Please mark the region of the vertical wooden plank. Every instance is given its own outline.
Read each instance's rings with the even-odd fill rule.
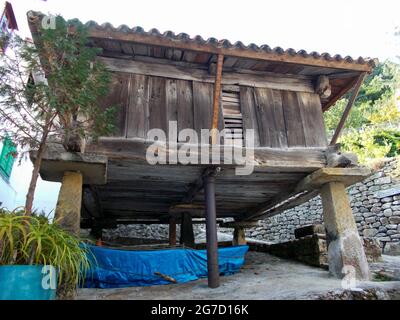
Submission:
[[[129,138],[137,137],[142,138],[146,138],[147,132],[149,128],[149,123],[148,94],[149,96],[148,85],[149,77],[144,75],[131,74],[131,85],[129,95],[129,104],[127,118],[127,132],[126,136]]]
[[[271,121],[270,102],[268,98],[267,88],[254,88],[254,97],[256,106],[257,114],[258,126],[259,130],[260,146],[265,147],[272,147],[271,138],[271,132],[273,132],[273,128],[271,128]]]
[[[242,114],[243,124],[243,130],[252,129],[254,130],[254,147],[260,147],[259,131],[257,119],[257,113],[255,104],[254,99],[254,89],[250,87],[240,86],[240,105]]]
[[[291,91],[282,91],[282,102],[285,120],[286,130],[288,142],[288,147],[305,147],[305,139],[303,126],[298,102],[296,93]]]
[[[285,120],[283,110],[281,90],[270,90],[272,94],[272,99],[273,103],[272,106],[272,115],[273,121],[275,125],[275,140],[276,146],[280,148],[284,148],[288,147],[287,135],[286,128]]]
[[[166,79],[165,86],[166,84],[166,110],[167,126],[169,121],[177,121],[177,98],[178,94],[177,89],[177,80],[173,79]]]
[[[193,116],[193,90],[191,81],[181,80],[176,80],[177,84],[177,113],[178,131],[189,128],[194,129]]]
[[[193,105],[194,125],[194,129],[198,132],[199,138],[200,136],[201,129],[211,129],[212,121],[212,110],[213,92],[213,88],[212,84],[193,81]]]
[[[116,109],[115,122],[115,130],[113,136],[121,137],[125,137],[126,133],[126,118],[128,107],[128,92],[130,84],[130,75],[126,73],[118,73],[114,72],[112,76],[110,87],[110,92],[106,96],[101,98],[99,101],[100,108],[104,109],[111,106]]]
[[[327,141],[324,123],[323,118],[321,102],[319,96],[316,94],[301,92],[297,92],[297,96],[304,130],[305,138],[305,142],[307,147],[327,147]]]
[[[149,77],[149,129],[159,129],[163,130],[167,135],[168,131],[167,121],[166,98],[166,79],[159,77]]]

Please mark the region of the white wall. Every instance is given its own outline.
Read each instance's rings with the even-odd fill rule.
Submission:
[[[20,206],[24,206],[26,194],[27,193],[31,177],[33,166],[29,159],[23,159],[20,165],[16,159],[13,167],[9,181],[7,183],[0,175],[0,202],[2,202],[2,207],[12,210]],[[52,216],[56,205],[59,189],[61,184],[57,183],[44,181],[39,177],[37,184],[33,207],[38,212],[44,212]],[[0,141],[0,151],[1,153],[2,144]]]

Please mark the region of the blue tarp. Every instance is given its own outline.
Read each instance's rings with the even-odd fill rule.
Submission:
[[[180,249],[171,249],[148,251],[130,251],[110,249],[94,246],[89,246],[90,251],[92,252],[96,260],[92,269],[88,274],[85,281],[84,286],[90,288],[112,288],[134,286],[145,286],[171,284],[171,283],[155,273],[159,273],[171,277],[180,283],[196,280],[203,277],[207,277],[207,255],[206,250]],[[245,254],[248,250],[248,246],[237,246],[233,247],[221,248],[218,250],[219,256],[219,270],[221,275],[228,275],[237,272],[243,264]]]

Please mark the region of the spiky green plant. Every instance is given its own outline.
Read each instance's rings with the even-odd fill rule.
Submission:
[[[52,265],[58,270],[58,284],[69,290],[73,289],[82,282],[90,268],[90,264],[95,260],[91,258],[90,253],[77,237],[63,230],[55,223],[50,222],[49,219],[43,216],[25,216],[23,207],[21,210],[7,211],[0,208],[0,265],[13,265],[17,264],[36,265]]]

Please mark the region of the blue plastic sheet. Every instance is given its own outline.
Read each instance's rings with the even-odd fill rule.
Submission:
[[[157,272],[168,276],[180,283],[196,280],[203,277],[207,277],[207,255],[206,250],[180,249],[171,249],[148,251],[130,251],[110,249],[94,246],[88,246],[96,260],[94,265],[88,274],[84,283],[84,287],[93,288],[113,288],[135,286],[145,286],[171,284],[171,282],[156,274]],[[219,270],[221,275],[229,275],[238,271],[244,262],[244,256],[248,250],[248,246],[237,246],[233,247],[221,248],[218,250],[219,256]]]

